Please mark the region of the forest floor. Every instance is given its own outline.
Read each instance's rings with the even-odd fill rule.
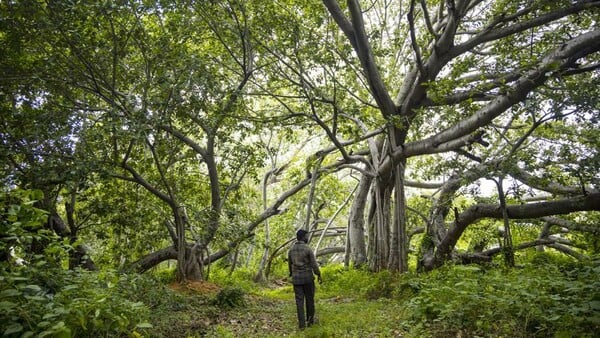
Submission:
[[[219,290],[219,286],[206,282],[183,285],[172,284],[171,288],[185,296],[184,304],[171,310],[162,317],[163,323],[153,323],[156,329],[153,333],[160,337],[407,337],[397,325],[399,317],[392,315],[400,313],[398,305],[388,300],[369,301],[341,296],[319,294],[319,286],[317,286],[316,301],[316,312],[317,324],[302,331],[298,330],[292,286],[284,283],[273,284],[244,295],[244,304],[232,307],[215,307],[209,302]]]
[[[316,324],[302,331],[298,331],[293,290],[284,273],[279,273],[267,283],[253,283],[253,273],[243,270],[234,275],[223,271],[214,271],[210,281],[190,283],[185,285],[162,283],[159,291],[154,287],[146,288],[145,303],[151,310],[148,328],[140,331],[140,337],[344,337],[433,337],[437,338],[484,337],[598,337],[600,325],[600,260],[580,263],[567,262],[560,266],[548,264],[534,264],[512,269],[472,266],[447,266],[426,274],[411,274],[395,275],[385,271],[377,273],[334,266],[322,268],[324,283],[316,285]]]

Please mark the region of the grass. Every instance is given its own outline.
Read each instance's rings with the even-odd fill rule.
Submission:
[[[177,291],[153,312],[153,329],[145,331],[154,337],[594,337],[600,327],[600,264],[598,260],[589,263],[547,264],[529,264],[517,269],[508,270],[496,267],[446,266],[431,273],[398,275],[387,272],[375,273],[332,266],[322,269],[325,282],[316,288],[316,311],[317,325],[298,332],[292,286],[283,277],[273,279],[269,285],[247,282],[248,272],[241,271],[232,275],[217,273],[212,281],[223,290],[234,287],[243,288],[244,302],[227,299],[240,293],[230,290],[219,297],[214,294]],[[221,304],[234,304],[225,307]]]
[[[345,270],[339,267],[330,267],[322,270],[326,280],[322,285],[317,284],[316,299],[317,324],[302,331],[298,331],[293,292],[291,285],[281,278],[268,285],[261,285],[247,282],[247,273],[243,271],[233,275],[216,273],[210,280],[224,290],[238,284],[245,292],[245,301],[242,305],[230,307],[221,307],[213,301],[218,298],[214,287],[206,284],[195,284],[182,287],[172,284],[167,291],[170,295],[164,297],[164,302],[153,311],[153,329],[147,332],[153,337],[395,337],[406,336],[401,324],[403,315],[400,303],[389,299],[368,300],[363,296],[369,285],[377,281],[369,273],[355,270]],[[236,283],[236,278],[243,278],[244,282]]]
[[[399,325],[400,315],[390,315],[394,313],[402,313],[398,303],[387,299],[372,301],[341,297],[327,298],[321,298],[317,289],[316,310],[317,324],[302,331],[297,331],[297,322],[292,288],[286,286],[276,290],[267,290],[260,295],[248,295],[249,300],[247,306],[230,310],[223,314],[220,321],[205,333],[205,337],[398,337],[403,336],[403,331]]]

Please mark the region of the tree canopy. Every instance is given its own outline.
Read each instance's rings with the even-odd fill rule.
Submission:
[[[49,214],[47,227],[79,247],[71,265],[97,262],[144,271],[166,260],[177,260],[178,280],[203,279],[208,264],[226,257],[234,266],[240,261],[274,260],[295,229],[308,229],[325,256],[343,257],[347,264],[366,265],[372,270],[408,271],[411,259],[419,270],[432,270],[450,259],[462,262],[485,262],[502,252],[506,264],[514,265],[516,251],[530,247],[549,248],[577,258],[598,252],[600,196],[599,112],[600,64],[599,1],[494,0],[326,1],[230,1],[191,2],[149,1],[57,2],[12,1],[0,3],[0,110],[0,133],[3,189],[39,189],[44,193],[37,206]],[[11,243],[1,248],[6,259]]]

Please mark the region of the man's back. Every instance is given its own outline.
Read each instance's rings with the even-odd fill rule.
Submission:
[[[288,253],[288,260],[293,284],[304,284],[313,281],[313,271],[316,275],[320,275],[320,273],[318,265],[310,247],[305,243],[301,241],[297,241],[290,249]]]

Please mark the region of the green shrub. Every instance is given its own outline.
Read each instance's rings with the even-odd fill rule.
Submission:
[[[155,277],[157,281],[163,284],[169,284],[175,281],[176,281],[176,268],[174,267],[172,268],[163,268],[153,272],[153,276]]]
[[[118,277],[113,273],[103,276],[99,273],[82,271],[66,271],[58,269],[41,272],[23,269],[19,271],[3,272],[1,277],[0,298],[0,321],[2,326],[0,329],[5,336],[34,336],[85,337],[127,334],[141,328],[146,328],[150,326],[146,321],[148,317],[148,308],[144,303],[129,300],[130,293],[123,293],[122,290],[136,288],[135,279]],[[48,283],[50,274],[55,277],[52,283]]]
[[[570,263],[570,267],[553,264],[538,265],[539,259],[535,265],[529,265],[521,269],[501,270],[484,270],[476,266],[449,266],[418,277],[418,281],[406,282],[419,285],[413,289],[415,295],[406,302],[407,312],[411,314],[408,323],[416,335],[434,331],[439,335],[457,335],[461,332],[471,336],[491,337],[495,336],[536,337],[556,336],[568,332],[570,336],[593,336],[600,322],[600,282],[597,277],[600,273],[600,265],[592,262],[576,264]]]
[[[362,296],[363,292],[371,287],[375,283],[373,274],[367,271],[362,269],[346,268],[341,265],[329,265],[321,269],[322,276],[324,281],[318,288],[321,289],[317,292],[322,292],[322,297],[328,298],[343,295],[358,297]]]
[[[148,316],[147,306],[143,302],[131,300],[142,279],[137,275],[124,275],[113,272],[64,271],[62,262],[66,261],[70,247],[51,232],[42,228],[47,215],[44,211],[33,207],[35,200],[43,197],[40,192],[15,190],[9,193],[0,193],[0,207],[0,252],[8,258],[0,262],[0,334],[7,337],[81,337],[114,336],[132,334],[151,326],[145,321]]]
[[[245,298],[245,291],[239,287],[227,286],[219,291],[216,296],[213,303],[218,306],[222,308],[234,308],[244,306],[246,305]]]
[[[372,300],[382,298],[391,298],[394,293],[395,289],[397,288],[398,280],[397,276],[392,273],[388,271],[382,271],[373,276],[374,280],[372,284],[366,289],[365,297]]]
[[[213,282],[219,285],[224,286],[234,286],[242,289],[248,293],[255,292],[259,289],[259,285],[253,281],[254,276],[256,272],[255,270],[248,268],[241,268],[235,269],[232,273],[229,269],[217,268],[211,268],[210,274],[208,279]]]

